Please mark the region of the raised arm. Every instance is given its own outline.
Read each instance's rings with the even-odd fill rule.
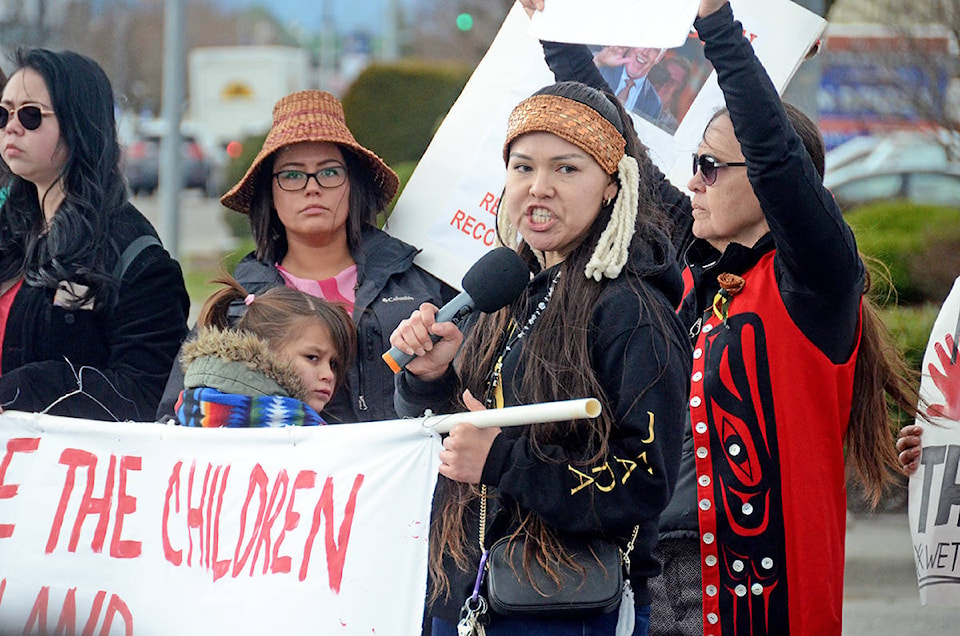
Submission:
[[[695,26],[704,44],[705,55],[715,68],[732,124],[747,164],[747,173],[765,216],[776,245],[776,268],[780,293],[792,318],[805,334],[834,361],[845,360],[856,339],[860,299],[863,291],[864,269],[858,254],[854,237],[831,193],[824,187],[818,170],[788,118],[785,108],[772,82],[743,33],[743,26],[735,20],[728,2],[704,0]],[[820,136],[815,128],[807,132],[816,138]]]
[[[733,126],[747,164],[748,175],[769,224],[776,243],[782,271],[787,277],[813,292],[832,293],[859,287],[863,273],[854,238],[830,192],[824,187],[813,161],[805,150],[800,137],[791,125],[779,95],[749,42],[743,35],[743,27],[734,17],[728,1],[703,0],[695,26],[704,44],[705,55],[715,68]]]

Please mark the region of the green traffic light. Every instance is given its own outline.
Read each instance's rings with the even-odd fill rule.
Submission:
[[[473,25],[473,18],[471,14],[467,13],[462,13],[457,16],[456,20],[456,24],[457,28],[461,31],[468,31],[472,29]]]

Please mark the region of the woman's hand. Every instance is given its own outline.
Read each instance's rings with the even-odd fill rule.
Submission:
[[[435,319],[438,308],[430,303],[423,303],[420,308],[412,313],[410,318],[401,321],[390,337],[390,343],[405,353],[417,356],[406,365],[406,369],[421,379],[428,381],[437,379],[444,374],[455,356],[463,340],[463,335],[453,322],[436,323]],[[432,338],[432,334],[441,338],[435,343]]]
[[[904,472],[908,474],[913,474],[918,469],[921,452],[921,441],[922,429],[919,425],[912,424],[903,427],[900,431],[896,444],[896,448],[898,452],[898,459]]]
[[[698,17],[705,17],[715,12],[728,3],[728,0],[701,0],[700,7],[698,13]]]
[[[467,423],[457,423],[443,442],[444,449],[440,454],[441,465],[439,469],[440,474],[454,481],[471,484],[479,484],[484,465],[495,437],[502,431],[499,427],[479,428]],[[486,409],[468,390],[463,393],[464,403],[470,411],[480,411]]]

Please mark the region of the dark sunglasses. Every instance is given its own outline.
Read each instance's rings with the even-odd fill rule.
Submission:
[[[693,154],[693,174],[696,175],[698,171],[705,185],[712,186],[716,182],[718,169],[722,168],[731,167],[746,166],[746,162],[729,162],[725,163],[719,162],[714,156],[706,154],[701,155]]]
[[[11,118],[16,115],[24,129],[32,131],[38,129],[42,122],[43,116],[55,114],[52,110],[46,110],[37,105],[27,104],[12,110],[7,109],[6,107],[0,106],[0,130],[5,129]]]

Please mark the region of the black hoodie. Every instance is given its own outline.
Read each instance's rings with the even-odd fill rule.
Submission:
[[[618,279],[601,281],[604,288],[593,310],[588,339],[592,363],[614,417],[607,458],[594,466],[574,466],[584,458],[572,431],[571,442],[539,448],[550,460],[535,453],[523,427],[505,428],[495,440],[482,472],[482,483],[497,489],[501,500],[511,500],[536,514],[561,533],[613,537],[623,548],[635,524],[640,528],[631,557],[631,577],[637,605],[649,604],[646,579],[659,573],[659,564],[650,554],[656,543],[658,516],[672,495],[678,468],[691,364],[691,358],[685,330],[673,310],[680,298],[681,281],[672,248],[664,234],[632,249],[630,261]],[[418,415],[426,408],[449,413],[458,382],[452,371],[436,382],[421,382],[406,371],[398,377],[397,409],[400,415]],[[472,589],[476,573],[461,571],[447,558],[446,570],[451,582],[452,596],[435,604],[431,615],[456,622],[463,601]],[[519,366],[522,338],[503,360],[505,407],[527,403],[520,391],[523,369]],[[517,304],[516,322],[523,325],[533,308],[544,298],[558,266],[537,273]],[[516,528],[518,521],[506,505],[488,513],[486,547]],[[463,521],[472,545],[478,528],[477,509],[467,509]],[[437,493],[449,482],[441,477]]]

